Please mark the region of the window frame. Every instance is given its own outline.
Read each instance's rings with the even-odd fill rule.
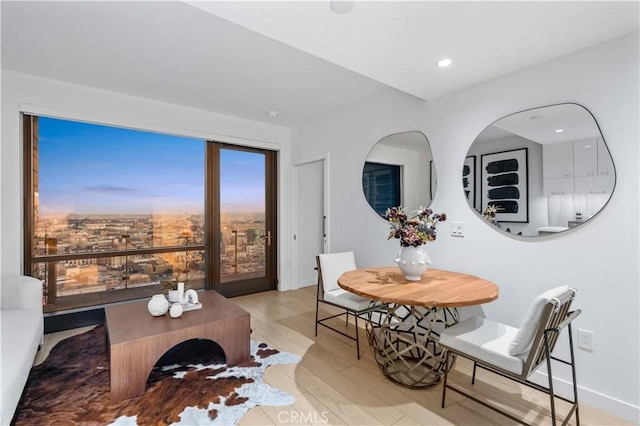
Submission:
[[[188,244],[176,246],[167,246],[145,249],[110,250],[97,252],[64,254],[52,253],[41,255],[33,255],[35,223],[34,218],[36,209],[34,179],[34,158],[37,154],[34,150],[34,142],[38,142],[39,132],[39,117],[44,115],[39,115],[23,113],[23,164],[24,231],[23,238],[24,262],[23,269],[29,275],[34,276],[34,268],[37,263],[46,263],[48,270],[47,277],[51,278],[45,282],[46,290],[46,304],[55,304],[57,289],[57,284],[52,278],[56,277],[56,262],[68,260],[83,259],[96,259],[114,257],[190,251],[202,251],[206,253],[207,243],[197,244]],[[205,159],[209,148],[209,141],[202,139],[205,146]],[[206,209],[208,195],[206,186],[204,204]],[[209,280],[204,279],[205,288],[212,285]],[[61,118],[59,119],[69,121],[82,122],[84,121]],[[205,169],[205,181],[207,181],[208,163]],[[111,126],[106,124],[94,123],[103,126]],[[207,231],[205,222],[205,235]]]

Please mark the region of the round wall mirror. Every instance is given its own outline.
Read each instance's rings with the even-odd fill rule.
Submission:
[[[411,131],[387,136],[376,143],[369,153],[364,165],[362,175],[362,184],[364,195],[369,204],[378,215],[384,217],[386,209],[396,206],[402,206],[408,211],[414,211],[421,207],[427,207],[435,195],[436,179],[429,142],[424,134],[418,131]]]
[[[513,114],[497,120],[480,133],[471,146],[464,161],[462,181],[467,203],[487,222],[499,231],[527,237],[554,235],[582,225],[597,215],[605,207],[613,192],[616,180],[615,169],[612,158],[596,121],[588,109],[576,104],[562,104],[533,109]]]

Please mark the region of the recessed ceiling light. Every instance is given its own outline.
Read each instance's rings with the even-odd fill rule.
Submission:
[[[443,67],[447,67],[451,65],[452,64],[452,60],[447,58],[444,58],[437,62],[437,66],[442,68]]]
[[[556,133],[560,133],[564,132],[564,129],[556,129],[555,131]]]
[[[270,111],[268,111],[267,114],[269,117],[274,118],[278,116],[279,114],[279,112],[274,110]]]
[[[330,3],[330,7],[332,11],[338,14],[346,14],[350,12],[354,9],[355,5],[353,1],[331,0]]]

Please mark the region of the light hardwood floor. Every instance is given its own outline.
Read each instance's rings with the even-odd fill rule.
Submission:
[[[252,339],[265,342],[278,349],[300,355],[303,359],[299,364],[270,366],[266,371],[264,381],[295,396],[297,402],[287,407],[254,407],[242,419],[240,425],[324,424],[331,425],[501,425],[517,424],[506,418],[453,392],[448,392],[446,409],[440,408],[442,386],[424,390],[408,389],[395,384],[384,377],[373,360],[363,328],[361,343],[361,359],[357,361],[354,342],[326,328],[319,328],[317,339],[314,335],[315,299],[316,287],[312,286],[293,291],[260,293],[231,299],[251,313]],[[543,425],[551,424],[548,399],[546,395],[484,371],[479,371],[475,385],[470,385],[471,362],[459,358],[450,379],[531,423]],[[581,425],[628,425],[632,423],[581,403],[580,408]],[[37,362],[41,361],[57,341],[88,328],[47,335]],[[561,402],[557,408],[559,416],[564,417],[567,404]],[[321,306],[321,312],[330,313],[327,308]],[[335,323],[344,326],[344,320]],[[575,425],[575,418],[568,424]]]

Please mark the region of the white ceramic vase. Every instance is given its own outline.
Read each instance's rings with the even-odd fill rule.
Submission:
[[[185,295],[185,283],[183,282],[179,282],[177,286],[177,302],[181,304],[185,304],[186,302],[184,297]]]
[[[169,301],[165,298],[164,294],[157,294],[153,295],[147,306],[150,313],[154,316],[161,316],[167,313],[169,306]]]
[[[199,303],[198,296],[197,292],[193,289],[188,289],[190,290],[185,291],[184,300],[185,298],[185,304],[195,304]]]
[[[173,318],[177,318],[183,315],[183,306],[179,303],[175,303],[173,304],[172,304],[170,309],[169,312],[171,317]]]
[[[405,278],[410,281],[418,281],[421,279],[421,275],[427,270],[428,266],[431,262],[427,251],[425,245],[421,245],[416,247],[412,246],[401,246],[395,261],[400,269],[405,274]]]

